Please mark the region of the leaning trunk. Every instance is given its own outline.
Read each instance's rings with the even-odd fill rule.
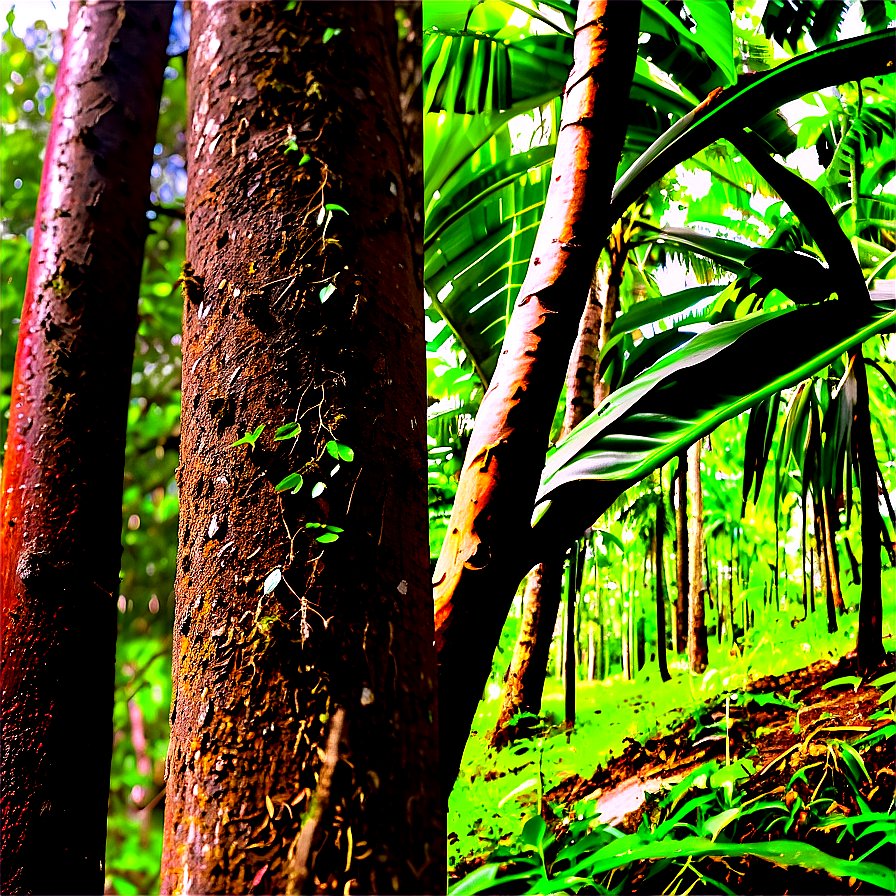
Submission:
[[[666,652],[666,624],[665,601],[663,547],[665,530],[665,512],[663,500],[662,481],[662,470],[659,475],[660,492],[655,527],[654,552],[654,565],[656,596],[656,611],[657,653],[660,673],[662,681],[669,681],[671,677],[668,668]]]
[[[56,104],[46,153],[12,383],[12,409],[2,481],[2,657],[3,794],[0,831],[4,893],[94,893],[102,891],[110,759],[125,430],[153,148],[173,3],[105,3],[74,6],[56,87]]]
[[[444,681],[441,768],[445,797],[453,784],[471,725],[514,590],[526,571],[531,516],[557,396],[600,247],[609,226],[609,199],[621,148],[637,40],[640,4],[590,0],[579,4],[573,67],[566,89],[551,182],[529,268],[507,330],[498,366],[479,410],[467,452],[448,531],[435,572],[436,644],[439,652],[440,680]]]
[[[506,744],[530,729],[528,725],[521,729],[503,730],[520,711],[538,715],[546,676],[546,665],[554,624],[539,630],[538,621],[542,615],[538,602],[546,601],[545,614],[556,619],[559,603],[562,566],[545,573],[546,566],[543,562],[529,573],[524,601],[523,619],[515,648],[501,709],[491,740],[494,747]],[[580,320],[578,337],[567,370],[565,413],[560,438],[566,435],[594,409],[594,377],[597,358],[602,306],[600,300],[599,283],[596,273],[592,280],[585,309]],[[547,644],[535,646],[537,638],[547,638]],[[549,586],[543,585],[546,578]]]
[[[690,554],[689,559],[689,573],[690,583],[688,625],[688,660],[690,670],[695,673],[702,673],[708,665],[708,648],[705,621],[703,568],[704,564],[703,507],[702,481],[700,467],[702,440],[698,440],[688,451],[690,504],[691,508],[689,535]]]
[[[882,643],[882,613],[880,535],[882,524],[880,516],[877,476],[878,470],[872,434],[867,374],[861,349],[858,349],[853,364],[857,382],[857,393],[853,429],[858,460],[861,494],[862,582],[856,651],[859,667],[866,672],[878,667],[885,655]]]
[[[433,639],[427,546],[423,309],[415,278],[405,151],[400,129],[393,7],[384,3],[355,4],[194,3],[189,89],[188,265],[185,270],[183,418],[172,712],[162,876],[164,893],[443,892],[445,828],[439,798]],[[253,444],[232,444],[248,433]]]

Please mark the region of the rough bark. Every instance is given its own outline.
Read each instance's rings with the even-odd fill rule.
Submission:
[[[609,341],[612,328],[617,316],[620,304],[620,292],[628,249],[622,234],[622,222],[618,222],[613,228],[607,245],[610,261],[610,265],[602,291],[604,297],[601,318],[599,347],[602,351]],[[609,382],[601,378],[595,386],[595,405],[599,404],[606,399],[612,390]]]
[[[188,156],[188,266],[185,270],[183,418],[171,740],[162,875],[164,893],[332,892],[444,892],[444,824],[439,794],[433,638],[427,544],[423,313],[413,267],[411,208],[400,116],[393,7],[388,3],[286,4],[242,3],[194,4],[190,53]],[[293,472],[305,477],[297,493],[274,487]],[[278,427],[298,422],[298,437],[275,441]],[[231,443],[265,424],[254,448]],[[336,440],[354,450],[337,461],[325,445]]]
[[[4,893],[93,893],[102,892],[110,759],[125,430],[152,156],[173,3],[114,3],[74,6],[56,86],[56,102],[44,164],[12,386],[12,410],[2,482],[2,656],[3,795],[0,825]]]
[[[885,656],[882,640],[882,609],[880,539],[881,524],[877,476],[878,470],[872,434],[867,373],[861,349],[855,355],[853,363],[857,384],[857,391],[853,429],[859,468],[861,496],[862,582],[856,651],[859,667],[866,672],[877,667]]]
[[[561,438],[567,434],[594,410],[595,404],[595,370],[598,357],[603,306],[600,299],[599,278],[595,275],[588,293],[588,299],[580,321],[577,339],[571,355],[566,378],[566,404],[561,434]]]
[[[687,502],[687,452],[683,451],[678,457],[676,484],[677,503],[676,512],[676,549],[677,597],[675,612],[676,651],[680,654],[687,651],[689,607],[688,600],[690,586],[688,565],[689,559]]]
[[[708,665],[708,648],[705,621],[703,568],[704,564],[703,507],[702,476],[700,467],[702,440],[698,440],[688,451],[689,481],[689,501],[691,508],[689,523],[689,577],[690,581],[688,623],[688,657],[689,669],[695,673],[702,673]]]
[[[572,70],[564,94],[563,109],[551,183],[529,268],[511,317],[498,366],[480,408],[468,448],[447,535],[435,572],[436,642],[439,653],[440,680],[450,683],[450,692],[443,696],[442,780],[446,798],[455,779],[463,750],[512,594],[526,571],[531,514],[558,392],[604,235],[609,229],[608,202],[624,136],[628,94],[636,50],[640,4],[588,1],[579,4]]]

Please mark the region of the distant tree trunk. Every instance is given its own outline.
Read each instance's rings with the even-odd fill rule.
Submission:
[[[676,650],[679,654],[686,652],[688,643],[689,595],[689,558],[688,535],[687,492],[688,452],[682,451],[678,456],[678,463],[676,477],[676,494],[677,498],[676,517],[676,565],[678,594],[675,609],[675,628]]]
[[[442,694],[442,739],[441,766],[445,799],[453,786],[471,725],[514,590],[526,569],[526,539],[557,395],[600,249],[609,230],[609,199],[623,141],[630,84],[637,47],[640,4],[585,0],[578,5],[573,67],[564,96],[562,118],[549,189],[530,264],[506,332],[501,357],[477,415],[460,478],[452,514],[435,573],[436,640],[440,680],[447,684]]]
[[[661,679],[665,682],[671,679],[666,656],[665,599],[665,591],[663,579],[664,564],[663,559],[663,550],[665,526],[665,518],[662,489],[662,471],[660,471],[660,491],[654,539],[655,552],[654,556],[656,599],[657,654]]]
[[[566,612],[565,664],[564,669],[565,701],[565,727],[570,730],[575,724],[575,699],[577,639],[576,634],[576,607],[579,560],[578,543],[570,550],[567,575],[566,592],[567,603]]]
[[[838,632],[837,616],[831,581],[831,566],[828,552],[826,547],[827,537],[823,508],[817,503],[813,501],[814,508],[816,512],[816,541],[819,571],[824,580],[828,626],[828,633]]]
[[[689,501],[691,509],[688,538],[690,550],[689,563],[689,575],[690,581],[688,625],[688,657],[689,669],[695,673],[702,673],[708,665],[708,651],[704,604],[703,559],[704,542],[703,527],[703,499],[701,471],[700,467],[702,440],[698,440],[688,451],[689,481]]]
[[[612,327],[615,322],[620,305],[620,292],[625,265],[628,255],[628,245],[623,241],[622,224],[620,221],[613,227],[607,247],[610,258],[610,267],[606,274],[603,292],[604,299],[601,318],[599,347],[601,351],[609,341]],[[600,378],[594,389],[595,405],[598,405],[608,397],[611,391],[611,384],[604,378]]]
[[[423,309],[414,269],[412,207],[400,111],[394,7],[387,3],[279,4],[193,3],[188,86],[188,261],[184,273],[183,396],[180,484],[181,513],[176,602],[172,713],[162,871],[162,893],[444,893],[445,831],[439,791],[436,682],[427,540]],[[265,425],[253,448],[232,443]]]
[[[102,892],[110,761],[125,432],[153,150],[173,2],[74,4],[56,83],[56,102],[46,151],[12,383],[12,409],[2,481],[2,725],[3,741],[0,846],[4,893],[95,893]]]
[[[853,365],[857,382],[857,392],[853,428],[856,452],[858,459],[861,494],[862,574],[862,590],[860,602],[857,644],[856,648],[859,667],[866,672],[876,668],[884,658],[882,635],[881,565],[879,539],[881,527],[877,475],[878,467],[874,450],[866,367],[860,347],[855,353]]]
[[[825,545],[829,575],[834,605],[839,614],[844,614],[845,606],[842,594],[839,577],[839,566],[835,540],[835,528],[837,521],[831,508],[832,498],[827,487],[822,486],[822,509],[824,514],[825,532]]]
[[[528,719],[512,725],[511,720],[520,713],[539,714],[550,648],[558,616],[561,592],[561,581],[545,582],[546,572],[562,570],[562,563],[552,561],[539,566],[528,576],[523,601],[523,612],[520,631],[513,654],[499,717],[491,738],[492,747],[500,747],[532,732],[532,720]]]
[[[852,583],[857,585],[861,584],[861,577],[859,564],[850,544],[848,537],[844,537],[844,544],[850,563],[852,575]]]

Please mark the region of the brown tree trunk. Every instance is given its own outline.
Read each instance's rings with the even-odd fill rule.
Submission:
[[[675,609],[675,628],[676,650],[679,654],[687,652],[689,607],[689,553],[688,540],[687,483],[687,451],[682,451],[678,458],[676,481],[677,506],[676,511],[676,547],[677,599]]]
[[[575,698],[577,642],[575,621],[576,616],[577,583],[579,558],[578,543],[570,550],[567,574],[565,632],[566,630],[564,671],[565,699],[565,725],[568,730],[575,726]]]
[[[828,552],[826,548],[827,536],[823,508],[813,500],[813,505],[816,512],[816,537],[819,571],[823,579],[826,596],[826,605],[828,621],[828,633],[835,633],[838,629],[837,617],[831,581],[831,566]]]
[[[622,222],[618,222],[613,228],[607,246],[610,259],[610,267],[606,274],[602,293],[604,298],[601,316],[599,347],[602,351],[609,341],[612,327],[615,322],[620,306],[620,291],[623,278],[624,268],[628,253],[628,245],[623,241]],[[602,378],[597,383],[594,390],[595,406],[606,400],[611,391],[611,384]]]
[[[708,651],[704,604],[703,557],[704,542],[703,531],[703,500],[701,471],[700,467],[702,440],[698,440],[688,451],[689,479],[689,501],[691,508],[689,524],[689,575],[690,581],[688,625],[688,661],[690,670],[698,674],[703,672],[708,664]]]
[[[444,681],[441,764],[445,799],[453,785],[470,728],[514,590],[527,569],[530,520],[557,396],[600,247],[609,228],[609,199],[621,149],[638,33],[640,4],[585,0],[579,4],[573,67],[566,88],[551,183],[527,275],[511,317],[498,366],[481,405],[467,451],[449,526],[435,573],[436,631],[440,681]]]
[[[110,760],[125,431],[152,156],[173,3],[109,3],[74,5],[56,86],[56,102],[46,151],[12,385],[12,411],[2,481],[2,665],[3,793],[0,823],[4,893],[96,893],[102,891]]]
[[[523,613],[520,631],[515,647],[499,717],[491,737],[492,746],[499,747],[532,732],[532,719],[527,719],[511,725],[512,718],[521,713],[539,714],[551,643],[556,625],[561,595],[561,584],[560,580],[546,581],[546,574],[563,570],[560,562],[552,561],[538,566],[528,576],[523,602]]]
[[[387,3],[303,4],[241,3],[193,4],[189,91],[188,265],[185,271],[183,419],[171,741],[162,872],[163,893],[335,892],[344,893],[443,893],[445,832],[439,792],[433,639],[427,548],[423,312],[413,266],[411,209],[400,117],[393,6]],[[265,425],[254,447],[232,443]],[[289,475],[292,488],[275,489]]]
[[[862,582],[856,651],[859,667],[866,672],[877,667],[885,656],[882,640],[882,609],[880,539],[881,524],[877,476],[878,468],[874,449],[866,368],[861,348],[855,354],[853,363],[857,384],[857,391],[853,429],[859,468],[861,494]]]
[[[822,485],[822,507],[824,515],[825,545],[829,575],[832,591],[833,603],[838,613],[842,615],[845,611],[845,606],[842,594],[839,577],[839,568],[834,531],[835,522],[831,508],[832,499],[827,488]]]
[[[542,616],[536,601],[547,601],[546,613],[555,619],[559,606],[562,568],[552,570],[547,574],[548,587],[544,587],[545,564],[540,564],[529,573],[523,607],[523,620],[515,647],[501,708],[491,739],[492,746],[499,747],[532,730],[530,724],[504,732],[503,728],[520,712],[539,714],[546,673],[546,664],[554,626],[539,631],[537,620]],[[597,356],[601,306],[595,278],[593,278],[585,309],[580,320],[578,335],[567,370],[566,408],[560,436],[564,437],[594,409],[594,374]],[[544,649],[534,649],[537,637],[548,637],[548,643]]]
[[[661,679],[665,682],[671,680],[666,655],[666,626],[665,599],[663,550],[665,527],[665,519],[662,488],[662,471],[660,471],[660,492],[654,540],[655,555],[656,619],[657,641],[657,654]]]

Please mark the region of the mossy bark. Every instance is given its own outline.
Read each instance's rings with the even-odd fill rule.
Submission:
[[[73,5],[62,62],[56,81],[56,101],[43,170],[12,385],[12,410],[2,479],[2,668],[3,794],[0,827],[3,893],[102,893],[110,761],[125,432],[152,157],[173,3],[111,3]]]
[[[174,688],[162,876],[164,893],[335,892],[346,893],[443,893],[445,832],[439,792],[432,607],[428,578],[423,311],[414,265],[407,157],[402,133],[393,6],[380,2],[333,4],[232,3],[194,5],[190,54],[187,211],[189,268],[185,271],[183,425],[180,482],[181,511],[174,655]],[[293,472],[305,480],[296,493],[275,486]],[[265,425],[254,447],[231,443]],[[278,427],[298,423],[298,436],[277,441]]]

